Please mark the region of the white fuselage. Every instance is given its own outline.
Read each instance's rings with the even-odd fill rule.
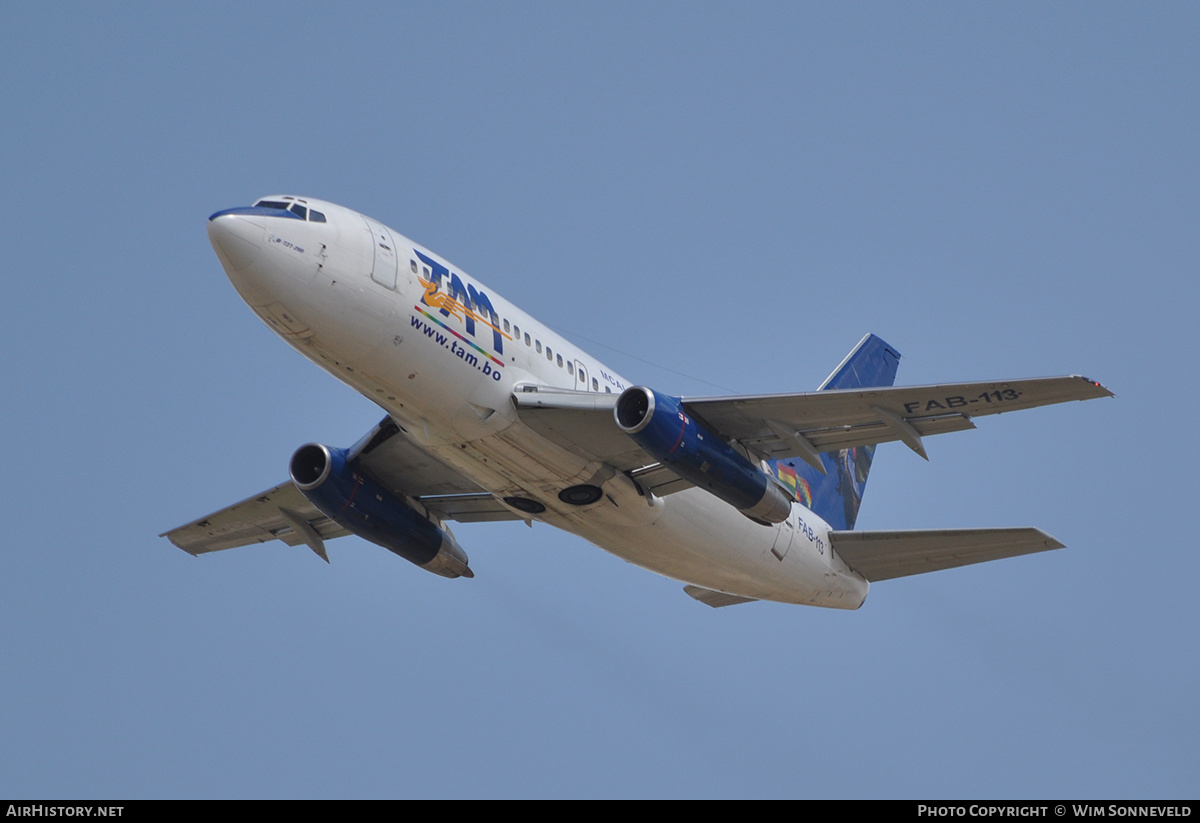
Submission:
[[[523,516],[567,530],[637,565],[704,588],[752,598],[856,609],[866,597],[868,583],[829,550],[829,525],[797,502],[786,522],[762,526],[702,489],[690,488],[662,498],[643,494],[629,477],[547,440],[520,421],[511,398],[515,387],[523,383],[601,393],[619,393],[630,385],[628,381],[432,252],[354,211],[310,198],[294,198],[324,214],[326,223],[253,214],[228,214],[209,221],[209,236],[233,285],[261,319],[302,354],[381,406],[418,444],[500,499],[512,496],[538,499],[548,507],[543,513]],[[559,501],[558,491],[582,482],[602,487],[605,496],[583,507]]]

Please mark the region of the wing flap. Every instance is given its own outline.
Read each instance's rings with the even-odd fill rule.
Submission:
[[[818,451],[825,452],[876,444],[900,439],[895,429],[880,420],[869,423],[803,431],[799,431]],[[926,436],[975,429],[975,425],[968,416],[960,414],[952,414],[916,419],[909,422],[920,436]],[[802,456],[786,441],[772,433],[767,436],[746,438],[741,442],[763,455],[777,459]]]
[[[647,490],[660,497],[666,496],[685,489],[691,488],[694,484],[678,475],[667,466],[655,463],[629,472],[629,476],[643,489]]]
[[[449,519],[461,522],[489,522],[511,520],[522,520],[526,518],[506,507],[490,494],[478,494],[444,495],[425,496],[417,499],[421,504],[444,519]]]
[[[830,533],[830,546],[846,563],[872,582],[935,571],[1010,557],[1063,548],[1063,544],[1036,528],[1002,528],[998,529],[963,529],[884,531],[834,531]]]

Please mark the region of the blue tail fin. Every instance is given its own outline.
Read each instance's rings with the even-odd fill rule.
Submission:
[[[790,489],[794,488],[796,499],[838,530],[853,530],[876,447],[872,445],[822,453],[820,457],[827,473],[823,475],[801,459],[771,460],[771,466],[777,477]],[[845,389],[894,385],[900,354],[877,336],[868,333],[821,385],[820,390]]]

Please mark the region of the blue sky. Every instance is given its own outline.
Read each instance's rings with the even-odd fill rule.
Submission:
[[[0,406],[7,427],[4,567],[0,583],[0,795],[15,797],[679,797],[1196,797],[1200,764],[1195,467],[1200,98],[1195,4],[213,4],[56,4],[8,4],[0,31],[5,267]],[[928,442],[928,464],[897,443],[878,450],[859,528],[1040,526],[1068,550],[879,584],[856,613],[759,603],[710,611],[669,582],[546,526],[457,525],[477,579],[444,581],[353,537],[331,543],[328,567],[304,548],[264,546],[193,559],[156,535],[283,480],[291,451],[308,440],[348,446],[380,418],[376,407],[296,355],[253,316],[226,280],[203,232],[206,215],[278,191],[330,199],[368,214],[437,251],[636,381],[682,395],[812,389],[868,330],[902,351],[901,384],[1081,373],[1108,384],[1118,398],[1006,415]]]

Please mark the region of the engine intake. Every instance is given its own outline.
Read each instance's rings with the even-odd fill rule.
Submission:
[[[309,501],[334,522],[351,532],[382,547],[427,570],[445,577],[473,577],[467,557],[450,532],[393,495],[352,461],[347,461],[347,450],[311,443],[298,448],[290,461],[290,474],[293,482]]]
[[[668,466],[680,476],[730,504],[755,521],[766,523],[778,523],[786,519],[791,511],[791,498],[745,456],[685,412],[680,399],[667,396],[646,387],[638,386],[624,390],[613,409],[617,425],[658,461]]]

